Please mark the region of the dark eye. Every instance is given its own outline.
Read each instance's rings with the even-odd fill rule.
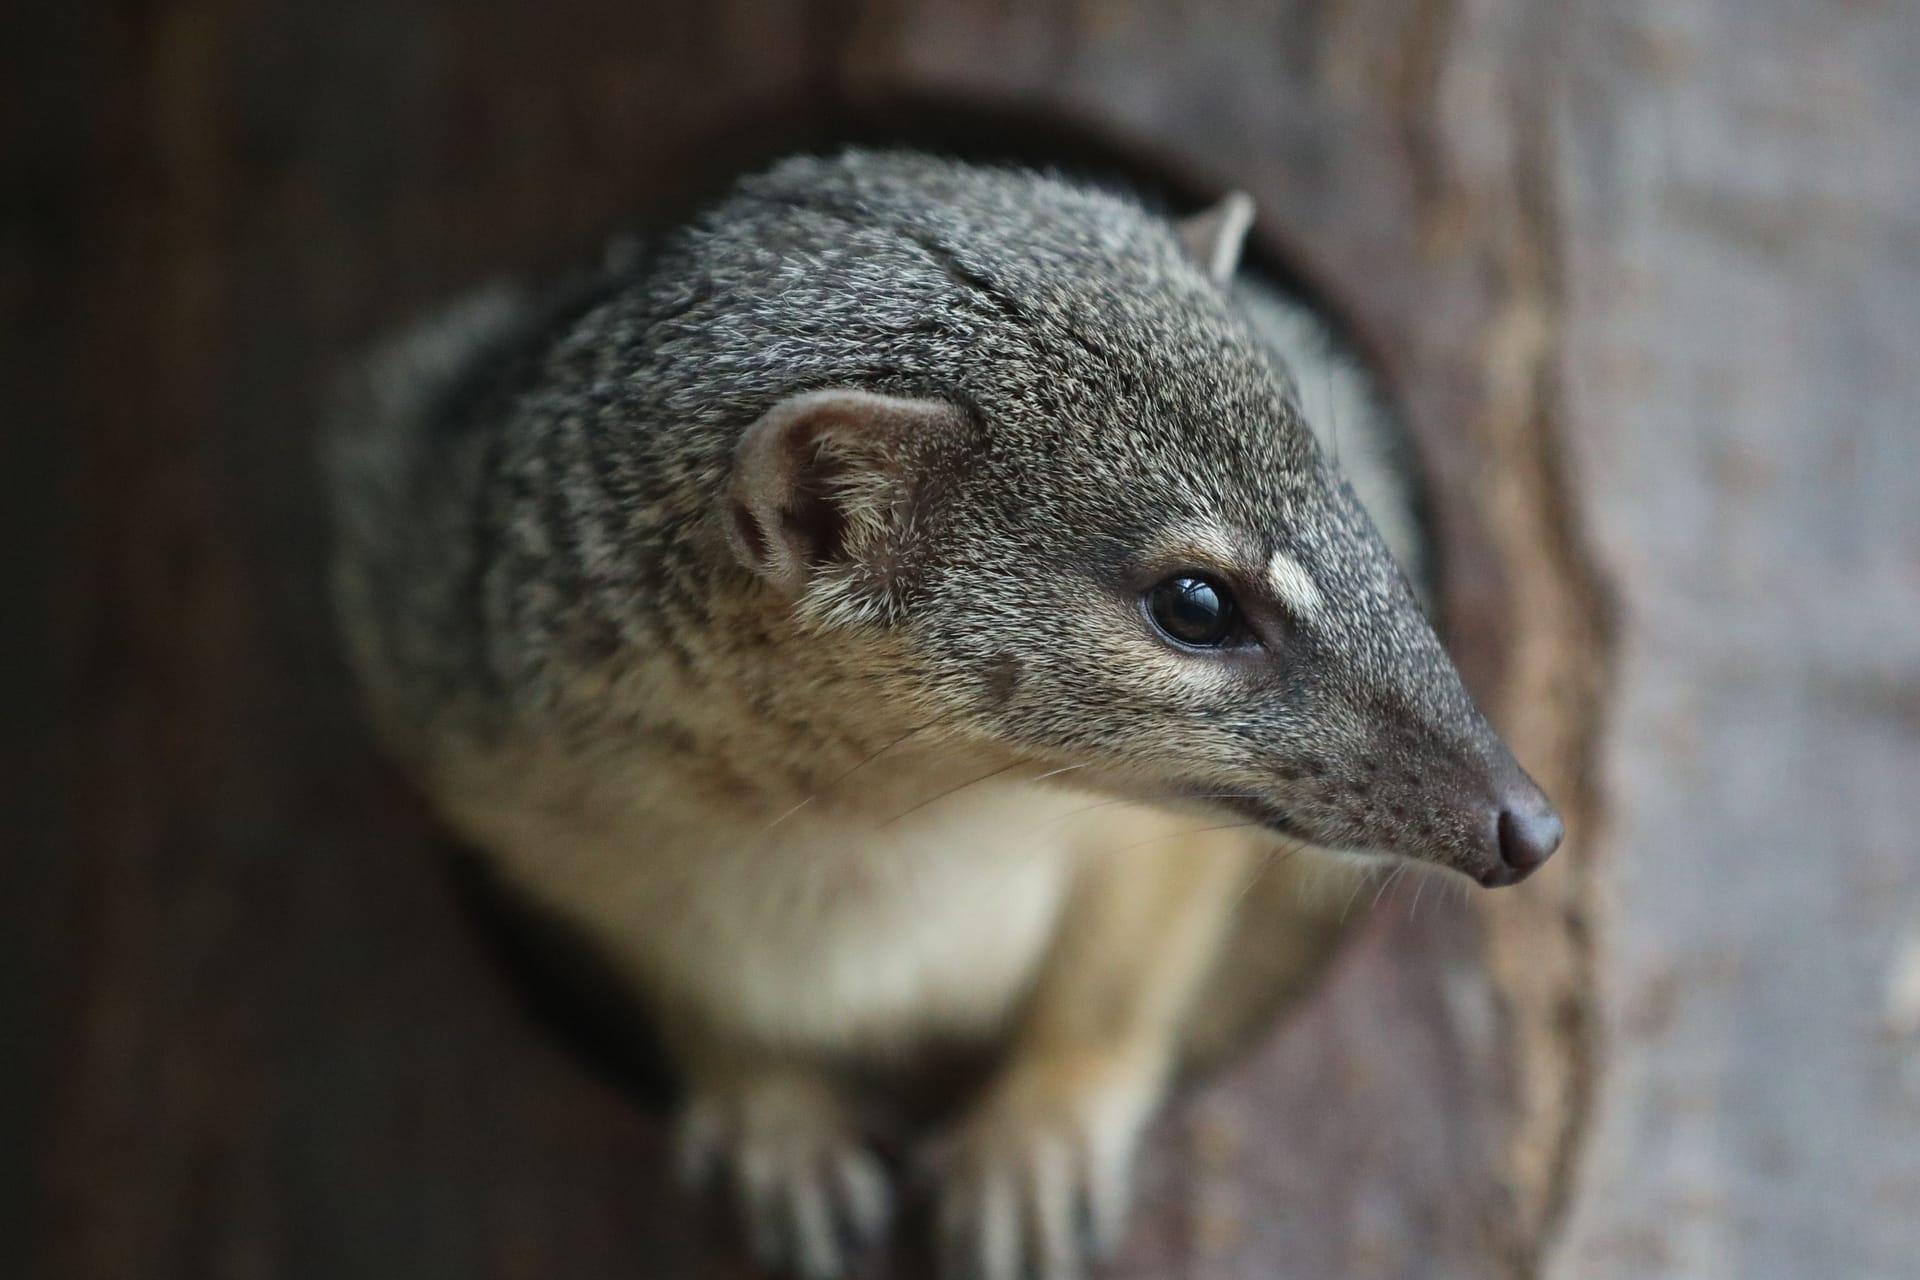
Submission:
[[[1231,641],[1240,631],[1239,611],[1227,587],[1208,578],[1192,574],[1179,574],[1162,581],[1149,591],[1146,600],[1150,616],[1162,632],[1175,641],[1188,646],[1207,648],[1220,647]]]

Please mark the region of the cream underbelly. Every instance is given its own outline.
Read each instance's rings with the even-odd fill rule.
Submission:
[[[1090,803],[1084,795],[1009,784],[946,798],[908,820],[886,825],[801,812],[769,831],[716,829],[712,821],[678,828],[656,808],[609,819],[603,812],[593,832],[529,820],[525,808],[498,811],[481,836],[537,895],[582,923],[642,985],[760,1043],[885,1053],[937,1036],[985,1037],[1005,1026],[1044,958],[1072,878],[1071,817]]]

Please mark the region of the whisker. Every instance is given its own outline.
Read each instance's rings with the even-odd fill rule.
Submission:
[[[1337,400],[1333,393],[1333,375],[1331,363],[1322,367],[1324,392],[1329,413],[1331,439],[1333,459],[1336,467],[1340,466],[1340,427]]]
[[[932,727],[932,721],[908,731],[897,738],[885,744],[831,780],[817,792],[806,797],[776,818],[758,833],[755,839],[763,838],[795,814],[821,797],[834,791],[855,774],[912,737]]]
[[[1126,798],[1110,798],[1075,808],[1057,816],[1042,826],[1041,831],[1061,824],[1074,817],[1099,809],[1137,802]]]
[[[1409,864],[1402,862],[1393,868],[1381,883],[1370,906],[1369,911],[1377,909],[1384,894],[1407,868]]]
[[[975,785],[1005,774],[1022,767],[1027,762],[1017,761],[974,778],[925,799],[879,824],[881,828],[888,827],[937,802]]]
[[[813,803],[817,797],[818,793],[807,796],[789,808],[760,830],[755,836],[755,840],[765,837],[789,818],[802,809]]]
[[[1272,844],[1256,873],[1249,877],[1233,900],[1232,907],[1237,909],[1262,879],[1269,874],[1276,863],[1293,857],[1308,846],[1287,837]]]
[[[1431,874],[1424,873],[1418,877],[1415,894],[1407,916],[1410,924],[1414,919],[1422,892],[1426,883],[1433,878]]]
[[[1377,873],[1376,868],[1370,866],[1365,868],[1363,877],[1359,878],[1343,906],[1340,918],[1341,923],[1344,924],[1354,902],[1367,883],[1372,882]]]
[[[1186,799],[1258,799],[1255,794],[1240,792],[1203,793],[1180,793],[1142,798],[1126,797],[1105,799],[1070,810],[1051,819],[1039,829],[1048,830],[1073,818],[1092,811],[1114,806],[1131,804],[1150,805]]]
[[[1220,831],[1261,827],[1266,825],[1257,821],[1238,822],[1205,826],[1173,832],[1107,851],[1109,854],[1125,852],[1180,838]]]
[[[1071,765],[1054,769],[1027,780],[1031,783],[1036,783],[1066,773],[1088,767],[1087,762]]]

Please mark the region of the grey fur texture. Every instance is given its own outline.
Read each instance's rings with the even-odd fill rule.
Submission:
[[[1028,172],[970,167],[917,154],[854,151],[780,163],[567,304],[536,306],[494,294],[397,350],[344,418],[332,457],[340,520],[339,595],[356,664],[392,742],[430,770],[438,755],[532,732],[589,743],[624,732],[702,736],[698,711],[663,707],[610,728],[591,701],[569,696],[585,675],[667,662],[696,686],[742,690],[793,739],[831,753],[832,717],[813,720],[793,684],[898,707],[897,722],[1076,766],[1084,784],[1145,800],[1198,797],[1322,846],[1391,852],[1486,877],[1482,798],[1518,770],[1467,696],[1393,556],[1302,420],[1298,394],[1273,350],[1271,301],[1225,293],[1186,254],[1172,228],[1125,197]],[[725,604],[768,592],[730,547],[724,495],[736,446],[748,427],[789,397],[835,387],[954,406],[967,429],[920,449],[893,521],[884,581],[857,563],[829,565],[794,609],[798,630],[748,626]],[[1227,653],[1178,654],[1151,635],[1138,601],[1157,579],[1196,568],[1231,582],[1263,643]],[[1302,614],[1276,592],[1266,568],[1278,554],[1305,572],[1322,606]],[[891,674],[875,681],[857,661],[861,645],[885,641]]]
[[[1253,872],[1254,835],[1421,860],[1495,884],[1512,883],[1552,851],[1559,823],[1471,704],[1388,547],[1302,417],[1316,403],[1394,538],[1418,550],[1411,490],[1390,456],[1391,421],[1311,317],[1261,286],[1229,279],[1250,208],[1243,196],[1178,229],[1123,196],[1028,172],[979,168],[911,153],[856,152],[791,160],[748,180],[697,220],[548,295],[490,292],[388,350],[342,409],[329,457],[338,523],[337,595],[352,657],[382,731],[458,827],[491,851],[510,880],[584,931],[647,1002],[688,1088],[678,1139],[689,1178],[729,1177],[755,1252],[812,1277],[843,1275],[843,1238],[877,1231],[887,1190],[848,1091],[935,1045],[1000,1047],[1005,1059],[953,1133],[940,1190],[940,1252],[949,1274],[1078,1276],[1077,1220],[1101,1250],[1120,1240],[1130,1162]],[[1197,574],[1237,601],[1242,623],[1213,647],[1182,645],[1154,622],[1155,587]]]
[[[1373,379],[1317,313],[1259,279],[1243,274],[1234,281],[1233,294],[1256,334],[1269,347],[1288,379],[1300,416],[1338,472],[1346,480],[1424,606],[1432,600],[1434,566],[1421,511],[1417,468],[1406,428],[1384,402]]]

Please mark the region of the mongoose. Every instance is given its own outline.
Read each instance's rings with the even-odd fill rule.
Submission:
[[[956,1273],[1064,1278],[1120,1239],[1133,1151],[1176,1063],[1180,1031],[1262,843],[1430,863],[1491,887],[1520,881],[1556,849],[1561,820],[1475,709],[1393,556],[1304,423],[1265,301],[1230,287],[1250,213],[1243,196],[1178,226],[1123,195],[1050,176],[902,152],[858,151],[783,161],[593,282],[554,301],[492,293],[390,351],[334,438],[338,600],[352,659],[383,737],[447,813],[527,893],[586,929],[645,997],[685,1082],[679,1149],[691,1180],[725,1179],[757,1256],[808,1277],[835,1276],[883,1225],[890,1192],[847,1085],[940,1043],[1001,1045],[998,1074],[949,1137],[937,1215],[941,1260]]]

